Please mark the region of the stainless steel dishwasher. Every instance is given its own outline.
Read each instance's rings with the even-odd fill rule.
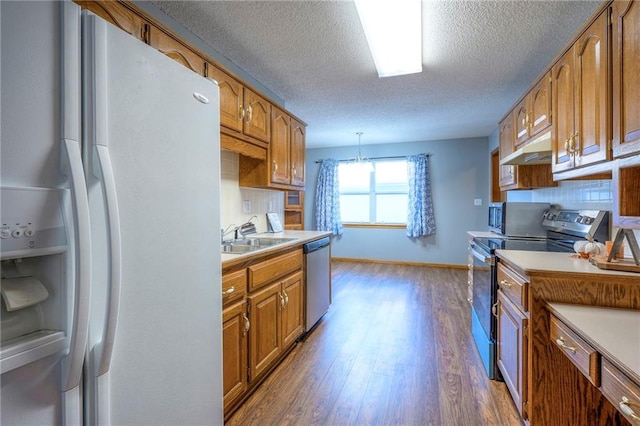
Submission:
[[[305,255],[306,271],[306,331],[308,332],[328,310],[331,300],[330,252],[330,238],[326,237],[308,243],[303,245],[303,250]]]

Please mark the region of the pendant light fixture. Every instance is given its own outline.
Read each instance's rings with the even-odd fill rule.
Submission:
[[[356,132],[356,135],[358,135],[358,152],[356,157],[349,160],[349,164],[356,168],[357,168],[365,172],[373,172],[373,166],[369,159],[362,156],[361,153],[361,137],[363,134],[363,132]]]

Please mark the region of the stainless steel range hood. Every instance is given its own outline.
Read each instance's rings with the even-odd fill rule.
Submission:
[[[548,131],[523,147],[517,150],[500,161],[500,165],[530,165],[549,164],[551,163],[552,155],[551,131]]]

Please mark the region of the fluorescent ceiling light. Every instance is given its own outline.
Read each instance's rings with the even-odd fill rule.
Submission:
[[[384,77],[416,73],[422,72],[422,57],[421,0],[354,0],[378,73],[379,77]]]

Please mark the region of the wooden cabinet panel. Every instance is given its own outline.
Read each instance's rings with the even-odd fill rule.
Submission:
[[[613,225],[617,227],[631,229],[640,229],[640,155],[629,157],[621,158],[613,162],[612,175],[613,203]]]
[[[291,169],[291,185],[303,187],[305,186],[306,167],[305,165],[306,147],[306,126],[292,117],[291,124],[291,149],[290,153]]]
[[[285,191],[284,225],[285,229],[298,230],[302,230],[304,227],[304,191]]]
[[[602,382],[601,386],[602,392],[609,401],[622,412],[626,419],[632,424],[640,424],[640,385],[631,380],[610,362],[606,359],[602,359]]]
[[[146,42],[144,32],[144,22],[140,16],[129,9],[121,3],[114,1],[93,1],[75,0],[75,3],[97,15],[119,28],[137,38]]]
[[[246,268],[235,272],[223,275],[222,280],[222,296],[223,306],[226,306],[236,302],[244,297],[246,293],[247,283],[247,273]]]
[[[575,117],[575,140],[574,145],[576,166],[582,166],[610,159],[609,147],[610,131],[610,102],[609,50],[608,46],[609,40],[608,11],[604,11],[600,16],[578,40],[575,51],[575,80],[576,94]]]
[[[290,273],[302,268],[303,259],[302,256],[302,250],[298,249],[289,253],[284,254],[260,263],[252,265],[248,268],[249,276],[248,286],[250,292],[258,288]]]
[[[573,120],[574,112],[574,76],[573,62],[574,50],[572,47],[552,68],[552,84],[553,92],[552,99],[554,123],[553,138],[553,151],[552,168],[553,172],[563,171],[573,167],[573,158],[570,152],[569,141],[574,132]]]
[[[249,89],[244,87],[244,98],[245,118],[243,132],[247,135],[268,143],[271,136],[271,104],[265,99]]]
[[[509,391],[519,412],[524,419],[528,419],[525,407],[527,402],[528,346],[527,338],[528,319],[499,289],[498,294],[498,326],[497,349],[497,363]]]
[[[249,333],[250,337],[249,380],[253,381],[260,377],[280,355],[282,351],[282,342],[280,320],[281,322],[281,312],[283,301],[281,291],[281,283],[277,282],[253,294],[248,297],[249,303],[251,326]]]
[[[506,296],[522,311],[527,312],[528,310],[528,284],[527,280],[503,264],[498,264],[497,277],[499,287]]]
[[[514,151],[515,136],[514,121],[514,113],[510,113],[499,125],[499,145],[500,159],[503,159]],[[506,187],[517,183],[517,177],[516,166],[510,165],[500,165],[500,187]]]
[[[608,160],[611,156],[609,142],[611,131],[609,55],[609,42],[608,9],[606,9],[589,27],[566,54],[555,64],[552,70],[554,137],[553,173],[559,172]]]
[[[289,115],[277,107],[272,107],[272,136],[269,151],[271,171],[271,183],[289,184],[291,181],[290,151],[291,147],[291,120]]]
[[[247,329],[249,325],[246,313],[246,304],[244,300],[239,303],[223,311],[223,324],[222,329],[223,343],[223,390],[224,410],[227,411],[244,393],[247,389]]]
[[[528,101],[528,96],[521,103],[517,105],[514,112],[515,116],[514,115],[515,120],[514,121],[516,136],[515,142],[516,146],[521,145],[529,139],[529,122]]]
[[[303,275],[301,271],[288,277],[282,283],[282,291],[285,299],[285,303],[282,314],[282,326],[283,348],[287,348],[292,345],[295,341],[304,331],[304,319],[303,304],[304,302]]]
[[[151,26],[149,32],[149,44],[167,56],[200,75],[204,75],[204,59],[183,44],[172,37],[157,27]]]
[[[244,115],[243,104],[244,95],[243,86],[236,80],[223,71],[208,62],[206,68],[206,76],[213,79],[218,82],[220,97],[220,125],[238,132],[242,132],[243,126],[243,119]]]
[[[640,1],[621,1],[615,0],[612,5],[612,21],[613,27],[612,34],[613,76],[613,150],[616,157],[640,153]]]
[[[552,94],[551,79],[551,73],[549,72],[539,81],[529,95],[529,107],[530,111],[529,118],[529,134],[531,138],[539,134],[546,129],[552,124],[551,103]]]
[[[600,386],[600,355],[597,351],[581,338],[569,327],[556,317],[552,315],[550,319],[550,339],[595,386]]]

